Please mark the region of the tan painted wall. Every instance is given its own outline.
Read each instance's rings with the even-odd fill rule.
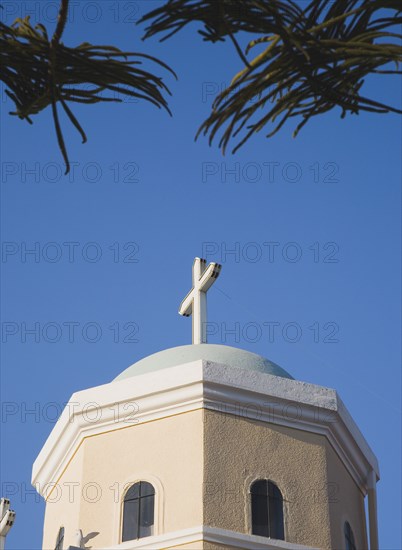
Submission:
[[[346,509],[351,517],[351,524],[359,525],[359,548],[364,548],[362,533],[365,527],[362,504],[358,489],[338,459],[325,437],[289,428],[275,426],[238,416],[230,416],[214,411],[205,411],[204,523],[210,526],[251,533],[248,487],[254,478],[265,477],[275,482],[282,492],[284,498],[285,520],[285,538],[289,542],[331,550],[344,548],[344,541],[340,537],[341,531],[335,527],[339,522],[339,515]],[[336,509],[328,501],[328,481],[339,483],[342,489]],[[330,513],[335,513],[334,518],[330,519]]]
[[[364,506],[364,497],[330,444],[326,440],[327,460],[327,469],[329,493],[328,499],[330,511],[331,531],[331,536],[334,549],[341,549],[345,548],[344,535],[344,522],[348,520],[354,533],[356,547],[362,550],[368,548],[366,518]]]
[[[65,530],[65,540],[73,535],[79,523],[80,509],[80,500],[79,495],[82,485],[83,448],[79,448],[73,459],[53,490],[49,495],[46,505],[44,524],[43,550],[54,550],[57,537],[60,527],[64,526]]]
[[[194,526],[204,525],[251,534],[249,498],[248,489],[254,478],[265,477],[275,482],[281,490],[285,501],[285,532],[287,541],[329,550],[344,549],[343,522],[348,519],[354,530],[358,549],[367,548],[363,497],[325,437],[289,428],[280,427],[236,416],[226,415],[216,411],[199,410],[155,421],[132,426],[85,439],[58,482],[62,490],[61,497],[53,502],[48,502],[46,507],[43,546],[47,550],[53,550],[59,527],[64,524],[66,530],[65,547],[69,545],[76,529],[81,528],[85,536],[91,532],[100,533],[87,542],[94,550],[119,544],[121,528],[121,505],[126,485],[143,478],[154,484],[157,493],[155,514],[161,524],[156,526],[155,534],[179,530]],[[200,541],[180,548],[218,550],[221,546]],[[68,483],[78,483],[73,501],[69,503]],[[338,487],[336,502],[331,502],[333,487]]]
[[[83,442],[79,450],[59,482],[63,483],[66,479],[79,481],[87,497],[75,502],[74,513],[65,507],[65,501],[46,505],[46,511],[44,548],[53,548],[58,529],[64,517],[70,516],[68,527],[69,531],[65,546],[68,547],[71,534],[78,528],[82,529],[84,536],[92,532],[99,532],[87,543],[95,550],[120,543],[121,519],[121,502],[124,497],[123,489],[126,485],[139,479],[144,479],[153,482],[157,493],[155,506],[161,511],[155,514],[163,521],[159,532],[174,531],[202,524],[202,477],[203,463],[202,432],[203,428],[202,411],[199,410],[151,422],[145,423],[87,438]],[[152,476],[159,478],[161,486]]]

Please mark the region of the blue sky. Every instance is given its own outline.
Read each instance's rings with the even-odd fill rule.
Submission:
[[[379,460],[382,480],[378,484],[380,544],[383,550],[401,549],[400,526],[400,178],[401,125],[398,116],[361,114],[341,121],[338,110],[311,121],[294,140],[291,136],[295,123],[289,123],[272,139],[256,136],[235,155],[223,154],[202,137],[194,143],[195,132],[208,113],[216,90],[227,85],[241,66],[231,44],[205,45],[191,28],[163,44],[154,39],[141,43],[142,29],[133,23],[151,6],[149,2],[78,2],[63,41],[70,46],[86,41],[159,56],[176,70],[180,81],[166,76],[173,95],[170,101],[173,117],[147,104],[133,101],[73,108],[89,137],[85,146],[65,116],[60,117],[74,170],[65,178],[49,109],[34,118],[33,126],[7,114],[13,107],[2,91],[1,161],[2,321],[1,387],[3,404],[1,461],[2,493],[9,494],[18,517],[6,543],[10,550],[40,549],[44,504],[30,489],[31,468],[62,407],[74,391],[109,382],[130,364],[155,351],[191,342],[191,321],[177,316],[178,305],[190,287],[192,259],[198,255],[223,264],[221,276],[209,293],[210,342],[232,345],[267,356],[300,380],[336,388]],[[24,3],[52,29],[55,2],[3,2],[6,23],[21,14]],[[398,104],[401,83],[387,77],[368,79],[364,93]]]

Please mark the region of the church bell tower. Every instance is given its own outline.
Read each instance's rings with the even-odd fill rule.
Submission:
[[[193,267],[193,287],[180,305],[179,314],[193,317],[193,344],[167,349],[147,357],[130,366],[109,383],[74,393],[33,465],[32,483],[46,500],[42,549],[90,548],[94,550],[174,549],[215,550],[229,549],[350,550],[378,550],[376,488],[379,472],[376,458],[335,390],[296,380],[281,367],[259,355],[229,346],[208,344],[206,340],[206,292],[220,275],[220,265],[196,258]]]

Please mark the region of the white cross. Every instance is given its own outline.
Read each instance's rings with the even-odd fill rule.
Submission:
[[[193,282],[193,287],[181,303],[179,310],[179,314],[187,317],[192,314],[192,344],[199,344],[207,342],[206,332],[207,308],[206,293],[218,277],[221,269],[221,265],[212,261],[207,267],[206,260],[196,257],[193,264],[193,272],[192,276]]]

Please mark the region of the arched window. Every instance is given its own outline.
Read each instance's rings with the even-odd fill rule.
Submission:
[[[283,498],[279,488],[272,482],[266,479],[262,479],[254,482],[251,487],[251,504],[252,526],[252,534],[268,537],[281,540],[284,540]]]
[[[354,539],[354,535],[350,525],[349,522],[346,521],[344,525],[344,529],[345,543],[346,550],[356,550],[355,540]]]
[[[122,542],[149,536],[153,534],[154,518],[154,503],[155,491],[153,486],[149,482],[142,481],[136,483],[130,487],[125,496],[124,501],[122,535]]]
[[[55,550],[61,550],[63,549],[64,535],[64,527],[61,527],[59,530],[56,542]]]

